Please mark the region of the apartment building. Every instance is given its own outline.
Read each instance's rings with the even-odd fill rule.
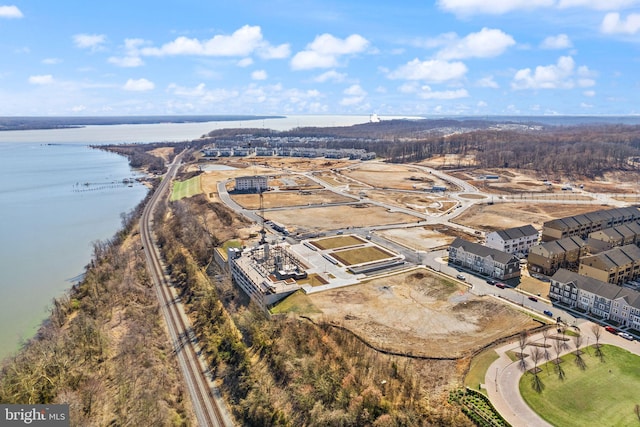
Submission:
[[[460,238],[456,238],[449,248],[449,262],[453,264],[462,266],[475,272],[482,274],[501,280],[506,280],[520,276],[520,272],[519,259],[514,255],[492,248],[464,240]]]
[[[587,246],[584,240],[576,236],[543,243],[539,245],[532,246],[529,250],[527,259],[529,271],[539,273],[546,275],[552,275],[561,268],[567,268],[573,270],[578,268],[580,258],[587,254]]]
[[[512,254],[519,254],[526,255],[531,247],[537,243],[539,238],[539,232],[531,225],[524,226],[491,232],[486,235],[486,246],[505,252]]]
[[[631,222],[636,222],[640,217],[640,210],[635,207],[628,207],[624,208],[617,208],[592,212],[574,216],[552,220],[544,223],[541,237],[543,242],[565,238],[565,237],[578,236],[584,239],[590,233],[604,229],[614,227]]]
[[[552,300],[560,302],[573,308],[577,308],[605,319],[616,322],[622,326],[640,330],[640,292],[578,274],[565,269],[559,269],[551,279],[549,296]]]
[[[594,255],[583,257],[580,261],[578,273],[582,275],[587,276],[606,282],[620,285],[626,282],[637,279],[640,275],[640,248],[634,244],[614,248]]]

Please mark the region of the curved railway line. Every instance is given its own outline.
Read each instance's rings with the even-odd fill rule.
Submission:
[[[167,199],[163,197],[179,167],[182,155],[178,155],[170,166],[166,174],[145,207],[140,222],[140,233],[150,275],[151,275],[161,308],[187,388],[189,392],[196,417],[200,426],[224,427],[231,424],[223,414],[216,399],[212,385],[206,374],[207,370],[198,357],[199,353],[194,332],[185,315],[181,304],[173,294],[153,238],[152,229],[152,215],[158,203]]]

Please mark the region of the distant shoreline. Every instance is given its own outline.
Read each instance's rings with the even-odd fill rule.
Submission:
[[[93,125],[103,125],[101,126],[116,125],[156,124],[169,123],[196,123],[222,121],[241,121],[285,118],[287,116],[272,115],[165,115],[163,116],[94,116],[72,117],[46,117],[40,116],[4,117],[0,117],[0,132],[5,131],[38,130],[80,128]]]

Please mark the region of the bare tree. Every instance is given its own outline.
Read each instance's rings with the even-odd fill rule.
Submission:
[[[581,335],[579,334],[574,337],[574,342],[576,347],[576,351],[574,352],[575,358],[575,362],[578,367],[583,370],[587,367],[584,360],[582,356],[582,350],[580,350],[580,348],[582,344],[583,339]]]
[[[600,358],[601,361],[603,361],[603,354],[600,347],[599,340],[601,336],[602,330],[602,329],[599,325],[595,324],[593,324],[591,328],[593,334],[596,340],[595,348],[595,352],[596,356]]]
[[[553,362],[555,366],[556,371],[560,380],[564,380],[565,374],[562,365],[562,361],[559,357],[563,347],[563,343],[560,339],[556,339],[553,345],[556,357]]]
[[[528,343],[527,340],[527,332],[525,331],[521,331],[518,338],[518,342],[520,350],[519,356],[520,362],[520,366],[523,371],[526,370],[526,361],[525,359],[526,355],[524,351]]]
[[[548,348],[546,342],[550,335],[549,328],[545,328],[542,330],[544,350],[544,354],[545,360],[549,361],[549,355]]]
[[[534,364],[533,372],[532,385],[533,389],[540,394],[544,388],[544,386],[538,374],[539,369],[538,366],[539,361],[543,358],[543,353],[539,347],[534,347],[531,353],[531,357]]]

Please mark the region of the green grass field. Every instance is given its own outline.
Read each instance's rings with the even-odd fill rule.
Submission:
[[[581,370],[574,361],[576,356],[569,354],[563,357],[564,363],[561,364],[566,375],[564,380],[559,379],[554,367],[550,362],[541,366],[542,370],[539,374],[545,389],[540,393],[534,392],[531,381],[533,376],[527,373],[520,379],[520,391],[525,401],[543,418],[553,425],[567,427],[575,426],[580,427],[589,425],[610,426],[623,426],[640,425],[640,421],[634,411],[635,405],[640,403],[640,357],[618,347],[607,345],[602,347],[605,362],[596,357],[592,346],[582,355],[587,366],[585,370]]]
[[[173,201],[199,194],[202,192],[200,181],[200,176],[197,176],[181,182],[177,181],[173,182],[173,187],[170,198],[170,201]]]
[[[488,349],[474,357],[471,362],[469,370],[464,380],[465,386],[473,389],[478,390],[480,384],[485,382],[485,375],[490,365],[499,358],[499,356],[494,349]],[[482,389],[480,392],[486,395],[486,390]]]

